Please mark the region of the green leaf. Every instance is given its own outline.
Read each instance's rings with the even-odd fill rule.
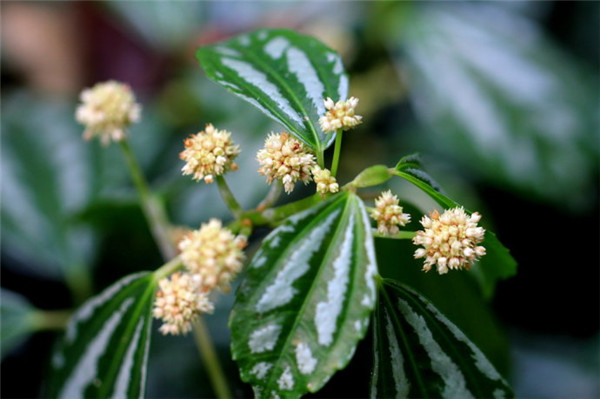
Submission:
[[[324,99],[330,96],[334,101],[346,99],[348,92],[348,79],[339,55],[316,39],[288,30],[279,29],[275,30],[262,29],[224,42],[199,48],[195,55],[210,79],[220,84],[236,95],[251,103],[268,116],[286,127],[290,132],[317,152],[320,153],[333,142],[336,134],[327,134],[321,131],[317,119],[325,114]]]
[[[410,17],[398,14],[393,34],[387,39],[398,60],[399,68],[410,82],[410,96],[418,116],[427,126],[427,145],[431,143],[474,171],[504,187],[508,186],[552,201],[562,207],[566,204],[574,207],[593,204],[588,192],[597,179],[597,167],[599,155],[597,97],[598,78],[595,71],[587,70],[572,56],[563,52],[545,35],[540,25],[499,3],[466,3],[456,6],[445,6],[437,3],[419,4],[411,10]]]
[[[237,293],[237,299],[231,315],[230,324],[232,331],[232,352],[240,367],[242,379],[252,384],[258,397],[269,397],[275,396],[298,397],[308,391],[317,392],[337,370],[344,368],[351,358],[358,342],[364,336],[375,301],[375,277],[377,270],[370,224],[361,200],[353,194],[346,192],[334,196],[316,206],[289,218],[265,239],[260,249],[249,264],[246,278]]]
[[[374,323],[374,369],[371,385],[371,397],[422,398],[471,398],[514,397],[511,388],[479,349],[466,337],[464,333],[443,315],[426,299],[407,287],[390,280],[382,280]]]
[[[35,315],[36,309],[29,303],[25,297],[16,293],[2,288],[0,291],[0,359],[3,359],[5,355],[18,346],[35,330]]]
[[[517,263],[512,257],[507,249],[503,246],[494,233],[486,229],[485,238],[482,244],[487,250],[487,254],[479,260],[477,266],[471,269],[471,272],[475,274],[480,282],[483,292],[486,297],[492,297],[496,282],[500,279],[504,279],[516,274],[517,268]],[[422,169],[420,161],[417,155],[409,155],[401,159],[395,167],[395,174],[400,177],[414,184],[426,193],[439,204],[446,209],[462,206],[451,199],[444,194],[438,184]],[[470,212],[465,207],[465,211]]]
[[[365,169],[357,175],[351,183],[355,187],[368,187],[383,184],[393,176],[388,167],[384,165],[375,165]]]
[[[3,105],[4,115],[1,122],[2,136],[0,167],[2,174],[1,233],[4,245],[2,249],[21,262],[25,271],[50,279],[60,279],[64,274],[77,273],[77,269],[85,269],[95,253],[95,234],[91,229],[78,223],[74,216],[88,204],[93,195],[92,182],[96,180],[92,163],[94,156],[90,145],[82,140],[80,129],[75,126],[72,104],[56,101],[44,104],[28,95],[20,93],[8,97]]]
[[[508,375],[510,368],[510,355],[508,338],[505,331],[500,323],[495,317],[490,304],[485,300],[481,287],[474,273],[460,272],[449,273],[442,275],[435,273],[426,273],[422,271],[423,260],[414,258],[415,247],[410,240],[376,238],[375,242],[379,272],[382,277],[395,280],[416,290],[429,300],[447,317],[453,321],[485,354],[501,374]],[[420,215],[418,211],[410,210],[411,215],[417,220],[410,222],[417,226]],[[402,204],[406,211],[408,204]],[[473,268],[478,269],[479,265]]]
[[[57,348],[52,358],[52,373],[47,396],[69,399],[95,397],[143,397],[145,385],[145,375],[150,341],[151,313],[156,282],[153,275],[146,272],[142,272],[125,277],[85,303],[73,316],[68,325],[64,338]]]

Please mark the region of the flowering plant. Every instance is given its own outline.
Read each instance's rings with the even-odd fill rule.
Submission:
[[[65,336],[53,355],[50,397],[143,397],[153,317],[159,321],[162,334],[179,335],[194,331],[217,397],[231,397],[226,379],[213,353],[202,315],[213,311],[219,292],[227,293],[236,279],[240,281],[230,318],[232,358],[237,361],[242,379],[251,385],[257,398],[297,397],[320,390],[337,371],[349,365],[360,341],[371,331],[373,364],[364,374],[370,377],[371,397],[511,397],[510,386],[478,347],[424,296],[405,282],[388,277],[385,270],[405,267],[392,259],[380,260],[377,253],[389,241],[410,243],[399,250],[423,261],[423,272],[435,268],[439,274],[462,273],[479,284],[484,297],[490,295],[497,280],[515,274],[515,262],[493,233],[480,226],[481,214],[470,211],[445,195],[423,168],[417,155],[404,156],[394,166],[372,165],[347,182],[337,181],[343,137],[362,123],[358,98],[349,97],[349,82],[339,55],[317,40],[291,31],[264,29],[199,49],[196,56],[209,77],[283,126],[283,131],[266,134],[264,146],[255,156],[271,190],[253,209],[242,209],[225,177],[246,165],[233,163],[242,149],[235,141],[244,132],[227,132],[207,123],[204,130],[185,139],[181,153],[182,173],[203,184],[215,184],[234,218],[228,225],[214,218],[195,229],[176,229],[145,182],[127,141],[127,128],[142,116],[129,87],[116,82],[103,83],[83,92],[76,118],[86,126],[85,138],[100,137],[103,143],[118,142],[128,162],[147,221],[166,263],[155,271],[128,275],[88,301],[71,317]],[[424,216],[412,205],[399,199],[402,193],[380,192],[371,208],[373,188],[398,177],[414,185],[436,202],[439,208]],[[315,182],[314,195],[280,205],[300,183]],[[246,253],[252,242],[261,242],[255,253]],[[263,227],[272,230],[262,238]]]

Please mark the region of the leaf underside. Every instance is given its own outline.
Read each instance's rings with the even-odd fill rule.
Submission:
[[[223,86],[231,92],[255,106],[272,119],[280,123],[295,136],[317,152],[321,152],[333,142],[336,134],[327,134],[321,131],[318,122],[319,117],[325,114],[324,99],[330,97],[335,100],[345,100],[348,93],[348,79],[339,55],[316,39],[283,29],[262,29],[220,43],[199,48],[196,57],[210,79]]]
[[[152,274],[144,272],[125,277],[85,303],[70,320],[64,339],[59,344],[52,357],[52,374],[50,379],[48,396],[68,399],[102,397],[142,397],[144,392],[146,367],[150,340],[151,312],[156,283]]]
[[[240,367],[242,379],[252,384],[257,397],[298,397],[307,392],[316,392],[339,369],[344,368],[351,358],[358,342],[365,335],[375,300],[375,276],[377,272],[369,221],[361,200],[353,194],[346,192],[335,196],[306,211],[291,217],[267,237],[249,265],[246,279],[237,293],[237,299],[231,315],[230,324],[232,331],[232,352]]]
[[[420,398],[500,398],[513,397],[512,390],[481,351],[451,322],[444,316],[427,300],[412,290],[391,280],[384,280],[379,292],[379,299],[373,325],[374,333],[374,370],[371,383],[371,397]]]

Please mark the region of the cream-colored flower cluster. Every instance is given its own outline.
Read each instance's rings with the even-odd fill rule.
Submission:
[[[109,144],[111,140],[116,141],[122,141],[126,136],[126,130],[131,124],[136,122],[140,119],[141,107],[136,101],[133,93],[128,85],[114,81],[106,81],[108,82],[99,83],[91,88],[83,90],[80,96],[81,103],[76,110],[76,117],[77,121],[85,125],[84,137],[87,141],[95,136],[99,136],[103,145]]]
[[[484,240],[485,230],[477,225],[482,216],[478,213],[467,214],[462,207],[447,209],[441,216],[436,209],[428,216],[424,216],[421,221],[425,231],[418,231],[413,239],[413,244],[424,246],[415,251],[414,258],[425,258],[423,270],[428,272],[436,263],[438,274],[445,274],[450,269],[470,269],[471,265],[479,258],[486,254],[485,247],[477,245]]]
[[[217,288],[226,293],[230,290],[230,282],[241,270],[244,259],[243,249],[246,245],[246,238],[242,236],[236,236],[229,230],[223,227],[220,221],[212,218],[208,223],[203,224],[200,229],[191,231],[185,234],[179,244],[180,256],[186,271],[181,273],[174,273],[170,278],[164,278],[159,281],[159,290],[156,296],[153,312],[154,317],[162,319],[163,323],[159,330],[164,334],[186,334],[191,328],[191,324],[196,317],[202,313],[210,313],[215,308],[209,298],[209,294]]]
[[[231,133],[225,130],[216,130],[212,124],[207,124],[205,130],[191,136],[184,141],[185,150],[180,153],[180,159],[184,160],[186,163],[182,169],[183,175],[191,175],[194,180],[203,180],[207,183],[212,183],[215,176],[221,175],[230,170],[237,170],[237,165],[233,161],[240,152],[239,146],[235,145],[231,138]]]
[[[341,129],[347,130],[356,126],[362,122],[362,116],[355,115],[355,109],[359,101],[356,97],[352,97],[345,101],[339,101],[336,103],[330,98],[324,99],[324,104],[327,111],[325,115],[319,118],[319,122],[321,129],[325,132],[334,132]]]
[[[331,176],[331,172],[327,169],[323,169],[316,165],[312,170],[313,178],[316,184],[316,191],[323,196],[328,193],[337,193],[339,190],[339,185],[335,177]]]
[[[305,147],[303,143],[290,136],[287,132],[278,134],[271,133],[265,141],[264,148],[258,151],[257,155],[257,159],[261,166],[258,171],[263,175],[267,177],[267,183],[271,184],[274,179],[278,179],[282,180],[286,193],[292,193],[296,181],[300,180],[306,184],[311,180],[311,170],[316,166],[315,157]]]
[[[375,201],[375,207],[371,212],[371,217],[377,221],[377,229],[380,234],[388,236],[396,235],[399,231],[399,226],[404,226],[410,222],[411,218],[409,214],[403,212],[403,208],[399,204],[399,200],[397,196],[392,194],[391,189],[382,193]]]
[[[211,291],[217,287],[227,293],[230,289],[230,281],[238,274],[242,267],[244,259],[243,249],[247,244],[245,236],[235,236],[230,230],[223,228],[220,220],[212,219],[207,223],[202,225],[200,229],[192,231],[185,235],[179,244],[180,256],[185,266],[198,282],[201,291]]]
[[[192,322],[200,313],[213,313],[214,306],[208,297],[208,293],[198,290],[198,285],[191,274],[187,273],[173,273],[170,278],[164,278],[159,281],[159,291],[157,292],[152,315],[156,318],[162,319],[163,323],[159,330],[165,335],[170,334],[175,335],[188,333],[191,329]]]

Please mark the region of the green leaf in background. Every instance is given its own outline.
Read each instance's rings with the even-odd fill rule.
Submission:
[[[485,238],[482,244],[487,250],[486,256],[485,254],[470,271],[475,274],[479,281],[483,292],[486,297],[490,298],[493,294],[496,283],[499,279],[504,279],[516,274],[517,268],[517,263],[510,254],[507,248],[503,246],[494,233],[486,229]],[[445,209],[461,206],[445,195],[435,181],[422,169],[419,157],[415,155],[411,155],[401,159],[396,166],[396,175],[410,182],[421,189]],[[465,210],[470,213],[466,208]]]
[[[348,92],[348,79],[339,55],[316,39],[288,30],[275,30],[263,29],[234,38],[228,41],[199,48],[196,55],[198,60],[206,72],[208,77],[257,107],[268,116],[285,126],[293,134],[312,148],[319,154],[333,142],[336,134],[327,134],[321,131],[317,119],[325,114],[324,99],[330,96],[334,101],[346,99]]]
[[[85,303],[73,316],[68,324],[64,339],[57,347],[52,358],[52,373],[49,384],[47,396],[69,399],[97,397],[143,397],[145,385],[145,377],[150,339],[151,313],[156,283],[153,274],[142,272],[125,277]]]
[[[298,397],[307,392],[314,392],[321,388],[336,371],[345,367],[352,357],[358,342],[365,334],[375,302],[375,277],[377,270],[370,224],[361,200],[353,194],[346,192],[335,196],[303,212],[289,218],[265,239],[260,249],[249,264],[245,280],[239,289],[230,320],[233,356],[240,366],[242,379],[251,383],[258,397]]]
[[[23,296],[8,290],[0,288],[0,360],[13,349],[17,347],[36,329],[35,322],[35,314],[36,310]]]
[[[588,193],[594,183],[600,150],[598,141],[597,76],[579,65],[573,57],[560,51],[556,45],[546,38],[534,21],[523,16],[501,3],[465,3],[442,6],[437,3],[416,4],[407,14],[388,11],[387,16],[403,19],[392,24],[394,32],[388,42],[409,85],[410,96],[418,115],[435,135],[422,135],[454,159],[467,166],[478,165],[473,171],[504,186],[508,185],[558,204],[575,208],[593,204]]]
[[[410,397],[429,398],[501,398],[514,397],[511,388],[479,349],[466,337],[464,333],[443,315],[426,299],[412,290],[391,280],[384,280],[380,287],[374,324],[374,370],[371,385],[371,398],[385,397],[406,398]]]
[[[52,279],[61,279],[65,274],[74,278],[89,265],[95,250],[94,234],[89,228],[78,223],[73,216],[88,204],[92,196],[92,183],[95,179],[92,165],[93,151],[81,138],[81,131],[74,125],[72,104],[57,101],[46,105],[23,92],[3,99],[2,138],[0,168],[2,177],[1,230],[4,251],[23,265],[23,271]]]

